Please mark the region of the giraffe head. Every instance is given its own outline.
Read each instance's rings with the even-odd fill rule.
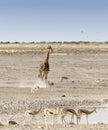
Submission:
[[[50,52],[53,52],[53,49],[50,44],[47,48]]]

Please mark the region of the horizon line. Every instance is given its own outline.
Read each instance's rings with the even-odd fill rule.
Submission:
[[[108,43],[108,41],[88,41],[84,40],[86,41],[0,41],[0,45],[2,43],[6,43],[4,44],[9,43],[95,43],[93,42],[98,43]]]

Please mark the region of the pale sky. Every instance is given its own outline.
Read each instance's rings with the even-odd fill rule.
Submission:
[[[0,0],[0,41],[8,41],[15,42],[13,41],[23,42],[27,42],[38,41],[36,42],[45,41],[97,41],[108,41],[108,0]]]

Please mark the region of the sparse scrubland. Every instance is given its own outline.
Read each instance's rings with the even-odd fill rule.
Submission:
[[[44,117],[43,110],[48,107],[58,108],[60,109],[66,107],[75,109],[76,111],[80,108],[92,110],[96,107],[97,112],[92,113],[88,118],[89,124],[86,124],[86,116],[81,117],[81,122],[76,126],[76,120],[74,120],[74,123],[70,122],[71,117],[68,114],[66,120],[68,123],[66,127],[61,123],[61,113],[58,114],[57,123],[53,129],[52,122],[52,118],[48,119],[49,125],[48,123],[49,130],[108,130],[108,71],[108,43],[79,43],[54,43],[33,43],[1,43],[0,46],[0,130],[37,130],[46,129],[44,123]],[[39,67],[44,58],[46,54],[48,45],[51,45],[54,51],[51,53],[49,61],[50,65],[50,69],[48,77],[49,82],[54,84],[48,88],[45,88],[45,84],[44,84],[38,79],[38,75]],[[28,121],[25,121],[24,112],[29,109],[33,109],[37,110],[42,105],[42,111],[34,118],[32,124],[29,118]],[[31,88],[37,85],[39,86],[39,90],[31,94]],[[15,126],[7,124],[9,120],[14,120],[19,124]],[[61,81],[61,77],[68,77],[66,78]],[[102,115],[103,112],[104,118]]]
[[[37,43],[33,42],[29,43],[11,43],[5,42],[7,43],[1,43],[0,46],[0,52],[3,53],[25,53],[29,52],[34,53],[39,53],[44,52],[46,51],[46,47],[49,45],[51,45],[53,47],[54,51],[54,53],[58,53],[56,52],[61,53],[59,52],[64,53],[80,52],[78,53],[82,52],[104,52],[108,51],[108,46],[107,42],[102,42],[104,43],[100,42],[99,43],[97,42],[66,42],[68,43],[64,42],[65,43],[60,42],[56,43],[57,42],[51,43],[50,42],[48,43],[44,42],[46,43],[41,42],[43,43]]]

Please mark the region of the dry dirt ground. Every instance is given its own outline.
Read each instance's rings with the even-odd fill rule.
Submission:
[[[67,107],[76,109],[82,108],[92,110],[96,108],[98,114],[98,110],[108,106],[108,51],[103,51],[99,46],[99,50],[96,48],[94,48],[89,51],[89,47],[82,50],[78,48],[73,48],[72,53],[69,46],[69,52],[68,49],[65,52],[61,50],[56,51],[56,47],[54,51],[50,56],[49,62],[50,64],[50,69],[48,77],[48,81],[55,84],[45,89],[45,85],[38,79],[38,73],[39,67],[45,56],[46,51],[41,52],[37,53],[32,52],[28,53],[1,53],[0,56],[0,121],[2,125],[0,127],[1,130],[31,130],[46,129],[44,125],[44,119],[43,112],[44,108],[48,107],[52,107],[62,109],[60,108]],[[59,114],[58,124],[53,128],[52,125],[49,125],[49,129],[54,130],[52,129],[65,130],[108,130],[108,120],[102,122],[98,122],[96,118],[95,122],[88,125],[86,125],[86,121],[78,126],[69,124],[66,128],[62,125],[60,119],[61,119]],[[24,114],[25,110],[32,108],[37,110],[39,106],[42,106],[42,112],[36,117],[39,118],[34,120],[39,123],[33,125],[26,122],[24,122]],[[39,89],[36,93],[31,93],[31,87],[36,86],[34,85],[39,85]],[[9,126],[8,123],[9,120],[14,120],[20,125],[13,126]],[[64,76],[68,78],[61,81],[61,80],[61,79]],[[108,110],[106,114],[108,116]]]

